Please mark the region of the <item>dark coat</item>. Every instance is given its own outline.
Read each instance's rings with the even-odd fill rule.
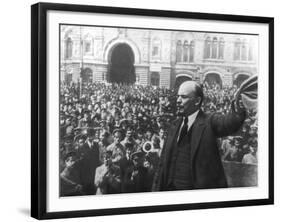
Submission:
[[[191,137],[191,166],[192,186],[194,189],[211,188],[220,188],[227,187],[227,183],[222,164],[217,143],[217,138],[227,136],[236,132],[243,123],[246,115],[245,111],[238,113],[233,112],[226,115],[217,114],[217,113],[209,115],[200,110],[194,123],[193,122]],[[182,122],[182,117],[173,122],[170,128],[167,139],[162,152],[159,166],[154,179],[153,191],[159,191],[168,190],[167,186],[169,167],[173,148],[176,143],[178,132]]]
[[[94,142],[92,146],[90,147],[88,143],[86,143],[78,150],[78,154],[80,158],[79,164],[81,177],[81,183],[83,187],[84,192],[87,194],[91,194],[95,193],[94,181],[95,177],[96,168],[100,165],[99,154],[99,148],[98,144]]]
[[[133,165],[131,165],[125,170],[123,179],[122,184],[122,192],[125,193],[147,192],[150,191],[148,187],[147,181],[149,174],[148,176],[148,171],[145,167],[141,166],[135,168]],[[133,176],[132,175],[134,171],[137,171],[137,175]]]

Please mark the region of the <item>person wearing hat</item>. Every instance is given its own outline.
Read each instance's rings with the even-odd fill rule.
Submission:
[[[136,144],[136,142],[133,136],[133,130],[131,128],[127,128],[126,132],[126,136],[125,136],[124,140],[121,141],[121,143],[125,148],[125,144],[129,144],[129,143],[133,145],[133,148],[135,148]]]
[[[113,132],[113,139],[114,139],[113,143],[108,146],[106,150],[112,152],[112,161],[117,164],[118,164],[121,159],[125,156],[125,147],[121,144],[122,138],[122,129],[115,129]]]
[[[136,138],[135,140],[137,149],[141,148],[145,142],[144,133],[144,129],[139,127],[139,128],[136,129]]]
[[[93,144],[90,148],[89,143],[92,140],[88,140],[87,130],[83,129],[82,133],[81,133],[74,138],[77,143],[76,149],[77,155],[79,159],[78,165],[80,172],[81,183],[83,187],[83,190],[84,194],[94,194],[95,190],[95,187],[93,181],[93,176],[96,168],[99,163],[99,159],[95,157],[98,153],[98,148]]]
[[[71,121],[70,126],[69,124],[66,128],[66,132],[65,130],[66,134],[66,135],[70,135],[73,134],[74,129],[77,127],[76,124],[75,118],[72,118]]]
[[[64,159],[65,166],[61,173],[60,174],[60,196],[69,196],[82,195],[83,193],[82,188],[83,190],[83,186],[81,185],[80,174],[78,166],[77,167],[78,160],[76,152],[69,152],[64,156],[63,160]]]
[[[67,133],[67,128],[72,125],[71,124],[72,117],[68,115],[61,115],[60,117],[64,120],[62,125],[60,125],[60,134],[61,136],[65,136]]]
[[[257,148],[256,144],[249,144],[248,152],[243,156],[242,163],[247,164],[257,164],[258,161],[257,156]],[[257,141],[256,142],[257,144]]]
[[[80,128],[79,129],[75,129],[77,130],[76,135],[74,138],[74,141],[76,145],[75,144],[75,149],[77,152],[79,157],[82,158],[84,155],[84,149],[85,141],[87,137],[84,133],[83,134]]]
[[[150,191],[149,186],[149,184],[147,180],[148,178],[148,169],[143,166],[145,154],[141,151],[136,151],[131,155],[132,165],[128,166],[124,173],[124,175],[122,183],[122,192],[126,193],[145,192]]]
[[[158,154],[160,158],[164,145],[164,144],[166,140],[166,131],[164,127],[160,127],[159,132],[159,137],[160,143],[159,141],[160,148]]]
[[[159,162],[159,157],[157,152],[152,152],[154,151],[147,153],[145,156],[143,166],[147,169],[146,186],[147,187],[149,191],[151,191],[153,183],[154,176]]]
[[[99,154],[100,162],[103,163],[103,156],[106,151],[107,147],[112,143],[112,139],[111,134],[107,131],[103,129],[102,130],[100,134],[100,139],[98,143],[99,147],[99,151],[100,155]]]
[[[228,145],[227,142],[224,147],[225,149],[225,151],[222,157],[222,160],[229,161],[234,161],[238,162],[239,154],[239,142],[238,138],[232,137],[229,141]]]
[[[89,111],[85,110],[83,116],[83,118],[79,120],[78,127],[89,127],[91,124],[90,118]]]
[[[104,154],[103,159],[103,163],[101,166],[97,167],[95,175],[95,179],[94,181],[97,188],[96,194],[98,195],[105,194],[113,194],[120,193],[121,191],[120,167],[112,162],[112,151],[106,151]]]
[[[122,119],[120,122],[120,128],[124,131],[126,131],[129,125],[129,123],[127,119]]]
[[[135,152],[135,148],[133,144],[131,143],[126,143],[124,145],[126,152],[125,156],[123,157],[122,158],[119,163],[121,175],[121,182],[122,180],[121,189],[123,193],[125,189],[126,190],[123,185],[124,185],[123,180],[124,182],[125,173],[128,168],[132,166],[133,166],[133,162],[131,158],[133,153]]]
[[[228,136],[237,132],[242,125],[246,116],[246,111],[239,97],[232,101],[231,111],[225,115],[214,113],[205,113],[201,108],[204,96],[202,86],[194,81],[186,81],[181,84],[178,90],[177,97],[177,112],[179,117],[172,123],[168,133],[167,139],[162,152],[158,169],[154,179],[153,191],[186,190],[194,189],[225,188],[228,186],[218,147],[217,142],[217,138]]]
[[[87,131],[84,149],[85,154],[83,159],[80,163],[81,169],[81,176],[82,182],[84,186],[84,192],[87,194],[94,194],[96,193],[96,189],[94,183],[94,181],[96,169],[101,163],[99,158],[100,154],[99,147],[98,143],[94,140],[95,138],[95,130],[92,128],[88,128]]]
[[[151,141],[153,136],[153,131],[149,126],[146,130],[145,135],[145,141]]]

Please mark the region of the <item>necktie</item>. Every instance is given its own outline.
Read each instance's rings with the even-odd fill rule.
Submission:
[[[178,139],[178,145],[180,143],[183,138],[187,133],[188,127],[188,119],[186,116],[184,119],[184,123],[181,129]]]

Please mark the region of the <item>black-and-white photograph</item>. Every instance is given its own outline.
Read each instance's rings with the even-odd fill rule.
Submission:
[[[241,187],[258,187],[258,111],[257,107],[258,89],[258,52],[259,36],[255,34],[208,32],[192,30],[171,30],[60,24],[59,34],[60,68],[59,120],[60,124],[58,153],[59,157],[60,197],[73,196],[168,191],[204,189],[221,189]]]

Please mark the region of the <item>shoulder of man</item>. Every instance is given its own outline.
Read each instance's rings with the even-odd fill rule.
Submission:
[[[112,143],[106,147],[107,152],[108,151],[112,151],[114,149],[115,145],[116,144]]]

